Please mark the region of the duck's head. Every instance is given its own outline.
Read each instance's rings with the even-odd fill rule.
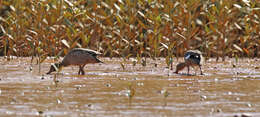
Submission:
[[[177,64],[175,73],[178,74],[178,72],[182,70],[187,66],[186,63],[181,63]]]
[[[60,71],[60,70],[62,67],[61,63],[55,63],[51,65],[49,72],[45,73],[48,74],[49,74],[55,71]]]

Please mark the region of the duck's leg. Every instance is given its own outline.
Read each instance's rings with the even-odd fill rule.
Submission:
[[[201,74],[202,76],[203,74],[201,69],[201,65],[199,65],[200,70]]]
[[[81,66],[79,64],[79,68],[78,75],[81,75]]]
[[[193,69],[195,73],[195,77],[197,74],[197,68],[194,66],[192,66]]]
[[[189,71],[190,69],[189,64],[187,67],[188,71],[187,75],[189,75]]]
[[[84,68],[86,64],[84,65],[82,65],[81,68],[81,72],[82,74],[80,75],[85,75]]]

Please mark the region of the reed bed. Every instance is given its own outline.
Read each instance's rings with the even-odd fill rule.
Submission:
[[[69,0],[2,0],[0,3],[0,54],[6,56],[14,55],[17,56],[36,56],[40,57],[42,62],[48,56],[54,56],[58,57],[67,53],[71,48],[80,47],[93,49],[102,52],[103,56],[112,57],[122,57],[124,58],[135,57],[139,60],[144,57],[154,58],[159,57],[166,57],[167,64],[172,57],[177,57],[182,56],[185,51],[189,49],[197,49],[203,52],[206,57],[226,58],[224,56],[235,57],[260,57],[259,49],[260,39],[260,2],[257,0],[163,0]]]

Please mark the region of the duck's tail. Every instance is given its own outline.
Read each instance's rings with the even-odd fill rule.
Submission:
[[[97,58],[96,59],[97,63],[105,63]]]

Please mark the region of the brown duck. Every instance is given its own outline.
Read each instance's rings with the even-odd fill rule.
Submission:
[[[92,63],[104,63],[98,59],[97,56],[98,55],[102,54],[98,52],[90,49],[80,48],[74,48],[63,58],[62,62],[51,65],[49,72],[46,74],[50,74],[52,72],[59,70],[63,67],[66,67],[70,65],[74,65],[79,66],[79,70],[78,73],[79,75],[83,75],[85,74],[84,70],[84,66],[87,64]]]
[[[179,74],[177,73],[182,70],[186,67],[188,68],[188,75],[189,73],[189,67],[192,66],[192,67],[195,66],[199,66],[201,74],[202,76],[203,74],[201,68],[201,62],[203,58],[202,53],[200,51],[196,50],[191,50],[187,51],[184,55],[184,59],[185,61],[181,63],[177,64],[175,73]]]

